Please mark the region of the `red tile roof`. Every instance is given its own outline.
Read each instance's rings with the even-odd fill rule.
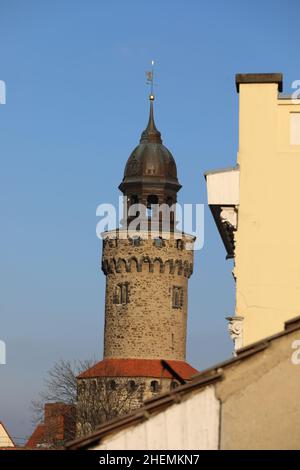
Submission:
[[[75,436],[75,416],[76,410],[74,405],[57,402],[55,403],[46,403],[44,406],[44,422],[38,425],[25,445],[26,448],[42,448],[59,446],[62,441],[70,439]]]
[[[94,366],[88,369],[79,375],[78,378],[107,377],[145,377],[162,378],[160,377],[171,378],[175,376],[165,367],[160,359],[124,359],[119,358],[117,359],[105,359],[99,362]],[[169,361],[165,361],[182,379],[187,380],[197,373],[198,371],[187,363],[183,361],[167,360]]]
[[[45,425],[43,424],[39,424],[35,429],[33,433],[25,445],[25,447],[36,447],[41,444],[42,444],[43,441],[45,436]]]

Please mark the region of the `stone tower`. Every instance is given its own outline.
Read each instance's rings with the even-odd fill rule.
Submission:
[[[178,181],[175,161],[171,153],[162,143],[161,135],[155,126],[153,112],[153,99],[151,99],[148,126],[142,134],[139,145],[132,152],[127,162],[123,180],[119,187],[126,199],[124,221],[130,222],[133,218],[130,210],[132,205],[141,205],[140,216],[144,224],[144,230],[129,231],[127,236],[120,236],[120,231],[107,233],[104,239],[102,269],[106,276],[105,330],[104,353],[105,358],[167,359],[185,361],[186,346],[188,281],[193,269],[193,250],[184,248],[192,243],[194,238],[174,232],[175,208],[171,206],[177,202],[177,192],[181,187]],[[166,230],[158,213],[157,203],[171,208],[169,230]],[[150,234],[152,218],[156,219],[154,233]]]
[[[197,371],[186,363],[186,340],[188,293],[188,280],[193,270],[193,237],[176,230],[176,211],[177,193],[181,187],[178,181],[176,163],[171,153],[162,143],[161,135],[154,123],[153,101],[155,96],[150,95],[150,113],[147,127],[142,133],[139,145],[133,150],[127,162],[123,179],[119,187],[124,196],[123,227],[103,233],[102,269],[106,277],[104,346],[104,359],[78,377],[79,391],[90,386],[86,383],[95,380],[94,390],[103,390],[103,380],[119,404],[121,396],[126,402],[125,411],[140,406],[144,399],[163,391],[167,391],[190,378]],[[81,429],[79,435],[87,432]],[[119,409],[113,414],[120,414]]]

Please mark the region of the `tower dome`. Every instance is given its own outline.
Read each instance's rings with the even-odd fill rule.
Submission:
[[[157,196],[159,203],[176,203],[176,193],[181,189],[177,176],[177,170],[175,161],[170,151],[162,144],[161,134],[155,125],[153,106],[154,96],[150,94],[150,109],[148,125],[142,133],[139,145],[134,149],[129,157],[125,167],[124,176],[119,188],[126,196],[132,197],[142,203],[145,203],[148,196],[153,194]]]

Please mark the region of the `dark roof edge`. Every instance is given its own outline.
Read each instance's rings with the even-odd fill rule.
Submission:
[[[239,88],[240,84],[247,84],[266,83],[274,83],[278,85],[278,91],[282,93],[283,85],[283,74],[281,73],[251,73],[243,74],[239,73],[238,75],[237,73],[235,77],[236,89],[239,94]]]
[[[209,175],[214,174],[228,172],[236,171],[239,170],[240,167],[239,164],[234,165],[236,166],[222,168],[211,170],[205,171],[203,174],[205,178]]]

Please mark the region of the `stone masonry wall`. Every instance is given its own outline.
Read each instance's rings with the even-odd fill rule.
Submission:
[[[78,392],[76,430],[76,436],[79,437],[90,434],[99,425],[114,418],[128,413],[137,408],[141,407],[144,401],[160,393],[168,392],[174,386],[180,385],[176,380],[167,378],[131,377],[97,377],[93,378],[78,379]],[[154,382],[158,388],[153,389]]]
[[[162,242],[157,243],[153,238],[142,239],[139,244],[128,238],[123,239],[108,232],[103,242],[102,268],[106,276],[105,330],[104,349],[104,358],[160,358],[178,360],[185,360],[188,293],[188,279],[193,269],[193,250],[186,249],[187,243],[191,244],[192,237],[185,235],[180,244],[170,233],[170,239],[162,238]],[[127,285],[127,302],[116,302],[116,296],[120,285]],[[182,306],[174,308],[174,287],[180,289]]]

